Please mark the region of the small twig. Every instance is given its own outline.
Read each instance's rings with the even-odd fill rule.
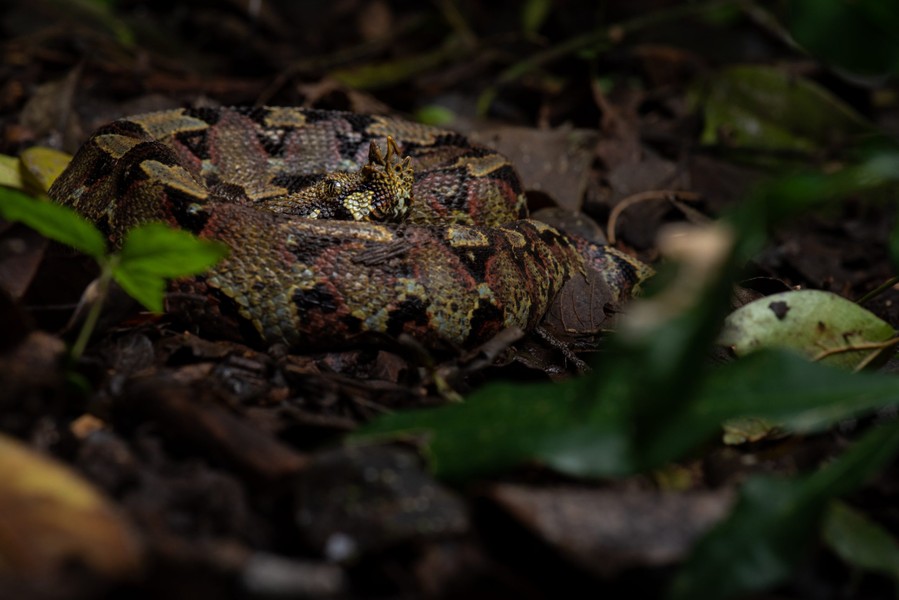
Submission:
[[[649,201],[663,200],[668,201],[675,199],[690,201],[695,201],[701,198],[699,194],[691,192],[672,190],[652,190],[634,194],[625,198],[619,202],[612,208],[607,225],[607,237],[609,245],[614,245],[616,241],[615,229],[621,213],[628,208],[633,205]]]
[[[899,283],[899,276],[894,276],[889,279],[871,291],[862,296],[859,300],[856,301],[856,304],[861,305],[894,286],[895,284]]]
[[[568,360],[573,363],[578,373],[587,373],[592,370],[587,363],[578,357],[571,349],[568,344],[559,339],[543,327],[539,326],[534,329],[534,333],[549,345],[557,350]]]
[[[882,353],[878,352],[872,352],[860,361],[858,365],[854,368],[853,372],[859,372],[868,366],[876,358]],[[881,343],[884,347],[881,349],[886,349],[899,343],[899,338]]]
[[[883,350],[899,344],[899,338],[892,338],[882,342],[868,342],[827,349],[822,351],[811,359],[815,362],[818,362],[830,356],[850,352],[868,350]],[[872,353],[858,364],[854,370],[859,371],[868,365],[877,355],[877,353]]]

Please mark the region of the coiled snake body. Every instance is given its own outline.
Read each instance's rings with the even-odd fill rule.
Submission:
[[[506,159],[494,151],[472,144],[460,134],[387,117],[307,109],[271,108],[183,109],[128,117],[103,127],[87,141],[49,192],[56,201],[73,207],[101,227],[116,245],[131,226],[156,219],[226,243],[231,254],[206,274],[173,282],[167,304],[209,331],[263,343],[285,342],[293,347],[331,347],[348,345],[365,336],[409,334],[428,346],[472,346],[513,325],[528,330],[540,324],[563,285],[593,269],[621,296],[644,275],[641,264],[611,249],[578,241],[541,222],[527,219],[521,182]]]

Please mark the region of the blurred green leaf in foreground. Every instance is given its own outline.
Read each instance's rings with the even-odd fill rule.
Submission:
[[[718,434],[724,420],[739,417],[770,419],[792,432],[819,433],[843,419],[899,404],[899,378],[875,373],[853,374],[807,360],[787,350],[764,350],[719,367],[711,367],[706,357],[717,337],[727,311],[733,278],[743,262],[760,248],[771,226],[825,202],[893,184],[899,176],[899,155],[881,154],[832,174],[811,173],[777,179],[757,190],[720,225],[684,238],[709,238],[694,250],[680,250],[679,272],[672,284],[632,307],[630,319],[614,337],[592,375],[559,384],[528,385],[494,384],[477,391],[462,404],[384,416],[361,430],[353,439],[396,437],[419,439],[437,475],[459,483],[533,462],[576,476],[615,477],[642,472],[682,458]],[[782,582],[816,532],[823,509],[834,498],[852,491],[894,454],[899,431],[893,426],[874,431],[838,463],[813,475],[793,480],[755,480],[747,486],[737,509],[696,551],[698,558],[688,561],[672,592],[678,597],[686,596],[707,584],[710,597],[724,597]],[[723,555],[715,570],[706,567],[705,559],[729,545],[746,549]],[[748,563],[759,572],[758,580],[740,576]]]

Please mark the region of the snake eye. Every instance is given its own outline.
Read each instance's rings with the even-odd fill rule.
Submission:
[[[332,179],[327,179],[325,182],[325,190],[327,194],[331,196],[335,196],[339,194],[342,189],[342,185],[340,181]]]

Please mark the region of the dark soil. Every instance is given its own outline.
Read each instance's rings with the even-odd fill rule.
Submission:
[[[71,503],[24,505],[0,481],[0,597],[16,598],[573,597],[659,596],[693,541],[728,511],[737,484],[752,472],[793,473],[816,465],[842,448],[842,432],[805,440],[775,437],[737,446],[715,445],[702,456],[664,472],[620,481],[579,481],[533,466],[458,488],[436,481],[413,443],[343,446],[344,435],[386,412],[441,405],[493,380],[541,381],[577,376],[573,362],[540,337],[498,339],[479,351],[429,356],[416,346],[312,354],[202,338],[170,316],[153,317],[115,294],[83,359],[69,365],[65,351],[78,332],[70,323],[93,272],[89,261],[47,241],[24,226],[0,221],[0,432],[60,461],[109,500],[89,520]],[[73,152],[96,127],[123,115],[182,106],[286,105],[416,116],[445,114],[449,126],[504,151],[521,170],[533,209],[553,207],[582,211],[604,228],[616,204],[647,192],[648,199],[628,207],[614,223],[616,246],[651,263],[657,261],[656,234],[665,223],[712,220],[774,171],[769,153],[701,143],[702,118],[686,99],[693,82],[731,63],[770,63],[814,79],[880,126],[896,128],[896,104],[876,104],[878,90],[849,82],[798,54],[758,23],[742,17],[725,24],[688,16],[629,30],[608,27],[671,11],[676,2],[554,2],[537,33],[524,31],[524,3],[414,2],[384,0],[219,2],[6,0],[0,15],[0,153],[13,156],[38,144]],[[855,300],[893,275],[887,244],[894,216],[888,203],[852,198],[774,233],[764,252],[747,269],[747,294],[760,295],[797,287],[829,290]],[[777,597],[893,597],[887,580],[857,574],[820,549]],[[883,480],[866,493],[865,504],[880,517],[895,512],[895,483]],[[890,289],[865,306],[890,323],[899,323],[899,292]],[[805,165],[821,165],[839,155],[837,148],[822,147],[797,159]],[[600,33],[596,44],[565,52],[570,40]],[[32,458],[16,465],[41,476],[48,466]],[[602,343],[581,357],[601,361]],[[42,523],[60,520],[45,539]]]

